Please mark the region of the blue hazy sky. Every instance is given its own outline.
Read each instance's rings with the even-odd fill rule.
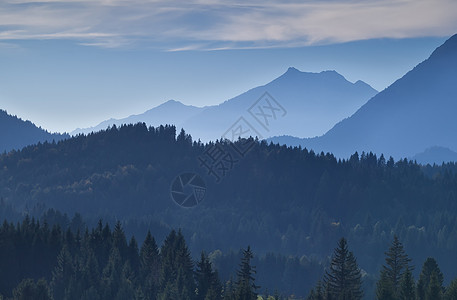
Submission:
[[[265,84],[284,73],[290,65],[302,71],[319,72],[325,70],[336,70],[351,81],[363,80],[378,90],[382,90],[428,56],[438,46],[457,31],[457,0],[388,0],[254,1],[232,2],[212,0],[187,1],[115,0],[92,1],[87,0],[43,1],[3,0],[0,4],[0,108],[52,131],[70,131],[78,127],[88,127],[111,117],[118,118],[140,113],[170,99],[198,106],[218,104],[256,86]]]

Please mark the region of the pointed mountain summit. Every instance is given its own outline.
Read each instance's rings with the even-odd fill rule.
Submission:
[[[351,83],[336,71],[325,71],[317,73],[302,72],[291,66],[284,74],[267,84],[250,90],[219,105],[208,108],[183,123],[185,129],[194,137],[200,138],[205,141],[218,139],[241,118],[252,128],[253,133],[258,133],[264,138],[276,135],[287,134],[304,137],[311,137],[323,134],[339,121],[351,115],[370,98],[378,92],[364,82]],[[266,95],[271,98],[269,105],[262,97]],[[268,107],[271,103],[275,112]],[[263,122],[268,122],[267,126]]]
[[[445,147],[457,151],[457,120],[455,116],[457,111],[457,35],[454,35],[432,53],[430,57],[387,88],[372,98],[354,114],[336,125],[324,135],[316,138],[296,140],[289,137],[275,138],[271,140],[279,142],[286,141],[291,144],[298,144],[316,151],[332,152],[340,157],[348,157],[356,151],[372,151],[379,154],[390,155],[396,158],[411,157],[433,146]]]
[[[351,115],[370,98],[378,92],[367,84],[361,81],[351,83],[335,71],[325,71],[318,73],[302,72],[291,66],[284,74],[264,86],[257,87],[218,105],[203,107],[203,108],[185,105],[178,101],[170,100],[142,114],[132,116],[122,119],[112,119],[105,121],[94,127],[83,129],[77,129],[70,134],[97,132],[110,126],[133,123],[144,122],[148,125],[157,126],[163,124],[171,124],[176,125],[178,129],[182,127],[196,139],[206,141],[218,139],[242,117],[253,129],[250,134],[265,138],[276,135],[287,134],[303,137],[310,137],[323,134],[339,121]],[[250,108],[259,104],[265,106],[261,98],[266,92],[271,98],[272,104],[278,104],[283,107],[282,116],[275,119],[268,118],[271,124],[267,129],[258,121],[272,112],[265,111],[263,116],[248,113]]]
[[[40,142],[49,141],[49,142],[61,140],[70,136],[64,134],[52,134],[36,126],[31,121],[25,121],[15,116],[9,115],[5,110],[0,110],[0,153],[21,149],[26,146]]]

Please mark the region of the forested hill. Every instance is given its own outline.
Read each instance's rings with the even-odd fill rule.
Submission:
[[[146,222],[154,221],[165,227],[182,228],[192,252],[233,249],[237,250],[249,244],[260,254],[269,252],[325,258],[342,235],[347,237],[362,268],[372,274],[376,274],[383,259],[383,253],[395,233],[402,240],[408,253],[416,261],[423,261],[431,254],[440,262],[447,277],[456,277],[457,262],[452,258],[457,250],[457,201],[456,197],[457,177],[450,171],[451,165],[425,170],[417,164],[403,160],[397,162],[370,154],[355,154],[347,161],[336,160],[331,154],[316,154],[305,149],[284,147],[245,139],[234,144],[219,142],[205,145],[192,141],[191,137],[182,132],[177,135],[175,127],[166,126],[147,128],[143,123],[111,129],[86,136],[82,135],[56,143],[42,143],[0,156],[0,196],[19,210],[26,210],[40,204],[69,213],[80,212],[85,217],[113,216],[126,222],[133,219]],[[184,172],[194,172],[202,176],[207,188],[204,201],[192,208],[183,208],[174,203],[169,194],[174,178]],[[210,175],[201,160],[208,162],[210,154],[215,158],[215,149],[225,154],[219,156],[219,164],[214,164]]]
[[[9,115],[6,111],[0,109],[0,153],[14,149],[20,149],[26,146],[40,142],[56,140],[61,140],[70,136],[63,134],[52,134],[38,127],[29,121],[24,121],[18,117]]]

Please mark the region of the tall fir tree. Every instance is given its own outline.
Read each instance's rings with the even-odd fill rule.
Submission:
[[[415,282],[411,271],[408,266],[403,274],[403,276],[400,285],[399,299],[402,300],[415,300],[416,298],[415,285]]]
[[[102,298],[107,299],[113,299],[117,296],[118,289],[121,285],[122,275],[122,269],[123,267],[121,257],[119,251],[117,247],[113,247],[110,254],[107,265],[104,268],[101,280],[101,290]]]
[[[452,280],[450,284],[449,285],[446,290],[444,299],[447,300],[457,300],[457,278],[453,280]]]
[[[154,238],[148,230],[146,237],[140,250],[140,270],[139,274],[140,280],[143,285],[143,292],[146,299],[153,299],[156,295],[158,291],[160,271],[160,262],[159,251],[156,243]]]
[[[166,238],[161,249],[161,268],[159,282],[159,297],[164,297],[164,295],[172,293],[176,295],[180,299],[195,299],[195,290],[196,288],[193,273],[193,262],[184,238],[180,230],[177,234],[174,229]]]
[[[195,276],[197,285],[197,289],[198,293],[196,298],[199,300],[216,300],[221,299],[222,287],[220,282],[218,276],[217,272],[213,270],[211,263],[207,255],[202,251],[200,260],[197,262]]]
[[[326,298],[331,297],[332,300],[357,300],[362,299],[363,295],[362,286],[361,272],[357,264],[355,256],[348,249],[346,238],[341,238],[336,249],[334,251],[329,269],[324,276],[324,281],[327,287],[329,295]]]
[[[436,271],[433,271],[430,277],[430,281],[427,289],[425,295],[425,299],[428,300],[442,300],[443,298],[443,288],[442,283],[439,282],[439,280],[438,275]]]
[[[432,276],[435,272],[435,276],[433,284],[439,286],[442,291],[443,287],[443,276],[435,259],[430,257],[429,256],[424,263],[421,271],[417,285],[417,296],[418,300],[426,300],[429,287],[431,283]]]
[[[51,288],[55,299],[68,299],[70,285],[73,280],[75,269],[74,262],[72,257],[67,247],[68,246],[64,246],[59,254],[57,258],[57,265],[54,270],[52,274]]]
[[[400,284],[401,279],[407,267],[411,270],[414,268],[410,265],[411,260],[406,253],[402,244],[399,240],[395,234],[392,244],[389,249],[385,254],[386,256],[386,265],[383,266],[383,272],[385,272],[386,280],[390,281],[393,292],[394,297],[397,298],[399,294]]]
[[[377,283],[376,286],[376,299],[379,300],[396,300],[398,299],[395,295],[394,289],[392,283],[385,270],[382,270],[381,273],[380,278]]]
[[[322,300],[326,299],[324,293],[324,291],[321,280],[317,284],[311,291],[307,298],[307,300]]]
[[[236,299],[241,300],[257,300],[257,291],[260,287],[255,284],[255,278],[256,270],[255,266],[250,265],[254,255],[249,245],[246,250],[243,250],[243,254],[239,268],[237,272],[237,278],[235,291]]]

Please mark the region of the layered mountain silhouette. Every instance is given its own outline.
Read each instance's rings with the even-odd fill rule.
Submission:
[[[411,157],[433,146],[444,147],[453,151],[457,151],[457,35],[454,35],[434,51],[428,59],[421,63],[386,89],[375,96],[350,117],[338,123],[334,127],[321,137],[302,139],[298,139],[288,136],[273,138],[272,141],[292,145],[300,145],[316,151],[331,152],[340,157],[348,157],[356,151],[374,152],[380,154],[389,155],[395,158]]]
[[[61,140],[70,136],[66,134],[52,134],[38,127],[29,121],[25,121],[15,116],[11,116],[5,110],[0,110],[0,153],[7,152],[14,149],[20,149],[28,145],[35,144],[39,142],[50,141],[48,142]]]
[[[218,105],[201,108],[185,105],[176,101],[169,101],[143,114],[132,116],[119,120],[108,120],[92,128],[75,130],[72,134],[83,133],[105,129],[109,126],[141,122],[154,126],[162,124],[175,124],[178,128],[182,127],[196,139],[206,141],[220,139],[241,117],[252,130],[248,133],[264,138],[277,135],[288,134],[301,137],[311,137],[323,134],[340,120],[351,115],[370,98],[378,92],[367,84],[361,81],[351,83],[335,71],[326,71],[318,73],[302,72],[294,68],[289,68],[282,76],[263,86],[257,87]]]
[[[413,160],[419,163],[424,165],[428,164],[432,165],[434,164],[441,165],[444,161],[444,163],[449,162],[457,162],[457,152],[453,151],[448,148],[434,146],[436,147],[431,147],[427,149],[423,152],[417,154],[411,158]]]
[[[182,127],[183,122],[202,111],[206,108],[203,108],[187,105],[175,100],[170,100],[141,114],[134,115],[121,119],[110,119],[102,122],[96,126],[83,129],[79,128],[70,133],[72,135],[76,135],[81,133],[86,134],[106,129],[109,127],[114,125],[119,126],[123,124],[135,124],[140,122],[144,122],[150,126],[157,126],[167,124],[173,124],[178,127]]]
[[[354,83],[349,82],[341,75],[334,71],[327,71],[316,73],[302,72],[294,68],[290,68],[282,76],[265,85],[250,90],[217,106],[210,107],[185,122],[183,127],[192,134],[200,137],[204,140],[213,140],[222,136],[242,116],[254,129],[253,133],[259,133],[263,138],[282,134],[289,134],[302,137],[310,137],[321,135],[342,119],[352,114],[371,97],[378,92],[361,80]],[[266,102],[265,93],[271,98]]]

